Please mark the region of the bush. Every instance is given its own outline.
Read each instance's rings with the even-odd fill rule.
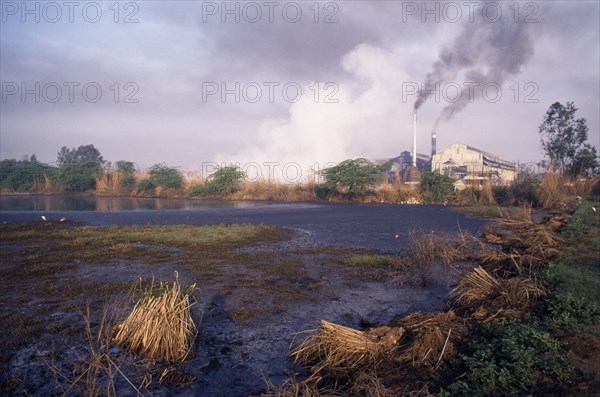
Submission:
[[[438,172],[422,172],[421,177],[420,186],[424,202],[429,203],[442,203],[448,200],[454,189],[454,180],[447,176],[443,175]]]
[[[21,192],[39,189],[43,183],[45,177],[54,177],[57,168],[35,161],[19,161],[12,159],[7,159],[0,162],[0,187]]]
[[[58,188],[66,192],[82,192],[95,189],[96,185],[96,179],[100,177],[102,172],[102,163],[95,161],[82,161],[84,162],[63,164],[58,170],[53,181]]]
[[[242,182],[245,177],[245,173],[235,166],[228,166],[224,167],[221,167],[207,178],[207,182],[203,185],[197,185],[191,188],[188,193],[188,197],[203,196],[228,195],[240,190]]]
[[[139,181],[137,185],[137,190],[147,195],[153,195],[155,192],[156,186],[154,182],[151,178],[144,178]]]
[[[540,196],[540,182],[532,174],[525,172],[520,172],[515,180],[511,185],[511,191],[513,204],[521,205],[523,204],[530,205],[537,208],[540,204],[539,194]]]
[[[541,329],[537,323],[521,323],[514,319],[505,324],[495,322],[482,326],[479,342],[470,345],[469,351],[458,359],[458,364],[466,370],[466,375],[462,380],[454,382],[441,395],[461,395],[465,396],[480,395],[492,396],[525,395],[538,391],[542,386],[543,376],[562,381],[569,379],[572,370],[565,354],[560,347],[560,342],[552,337],[549,333]]]
[[[170,189],[177,190],[182,188],[184,182],[183,177],[179,171],[175,168],[166,166],[163,162],[162,164],[156,164],[151,167],[149,171],[149,178],[153,183],[156,187],[160,187],[164,189]]]
[[[195,185],[190,188],[187,194],[187,197],[191,198],[196,197],[201,197],[208,196],[208,190],[205,185]]]
[[[335,191],[329,185],[325,184],[320,184],[315,187],[315,193],[319,199],[327,200],[331,194],[332,195]]]

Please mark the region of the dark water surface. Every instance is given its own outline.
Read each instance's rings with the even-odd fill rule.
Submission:
[[[241,201],[173,199],[157,198],[113,197],[73,196],[50,195],[0,195],[0,211],[120,211],[143,210],[190,209],[231,208],[244,208],[265,205],[257,202]]]
[[[49,221],[62,219],[98,226],[121,225],[202,225],[250,223],[286,227],[299,231],[319,245],[372,248],[392,252],[399,252],[405,248],[411,231],[456,233],[460,231],[478,232],[486,222],[461,213],[452,212],[448,207],[431,205],[349,204],[238,201],[122,198],[103,197],[45,196],[0,196],[0,222],[41,221],[42,214]]]

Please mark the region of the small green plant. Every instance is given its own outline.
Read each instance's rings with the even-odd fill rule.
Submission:
[[[547,300],[548,322],[554,326],[563,327],[575,327],[579,324],[593,324],[600,321],[600,307],[596,301],[593,301],[586,296],[577,296],[570,292],[552,294]]]

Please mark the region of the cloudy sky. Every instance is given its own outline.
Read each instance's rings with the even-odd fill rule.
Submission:
[[[429,91],[418,111],[418,152],[429,153],[431,130],[438,121],[438,150],[458,141],[514,161],[535,162],[542,158],[538,126],[551,103],[575,101],[578,116],[587,118],[590,143],[600,146],[600,7],[597,1],[534,1],[512,2],[474,1],[321,1],[269,1],[245,2],[158,1],[106,2],[1,2],[1,78],[2,84],[0,158],[17,158],[35,153],[40,161],[53,162],[59,149],[93,143],[109,161],[130,160],[143,167],[162,162],[187,169],[201,169],[211,162],[257,163],[274,169],[295,161],[305,168],[360,156],[375,159],[391,157],[411,148],[413,111],[419,88]]]

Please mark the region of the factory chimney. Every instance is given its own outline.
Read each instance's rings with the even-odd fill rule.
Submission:
[[[415,167],[417,166],[417,151],[416,147],[417,129],[417,116],[416,109],[413,113],[413,138],[412,159],[412,166]]]
[[[431,156],[433,159],[433,157],[436,153],[436,139],[437,137],[435,129],[433,131],[432,129],[431,142]]]

